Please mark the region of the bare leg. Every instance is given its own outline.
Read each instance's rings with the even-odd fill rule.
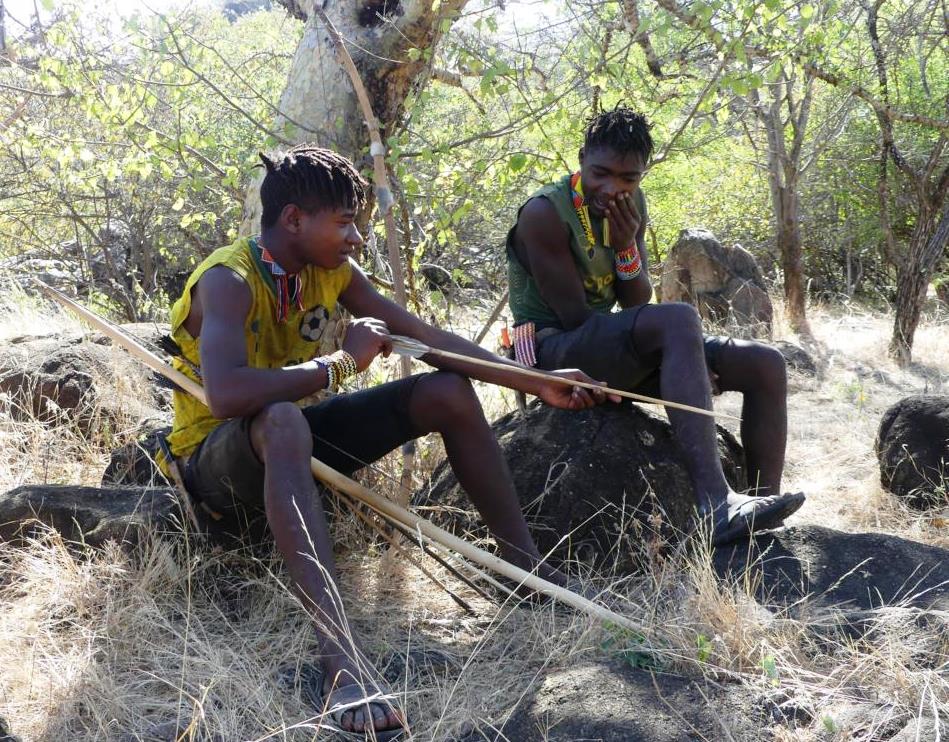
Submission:
[[[783,495],[779,494],[780,470],[783,465],[784,433],[770,439],[781,444],[780,463],[773,452],[766,451],[767,406],[778,387],[777,381],[769,394],[752,394],[749,422],[743,432],[752,442],[750,455],[755,476],[772,488],[766,497],[754,498],[734,493],[725,479],[718,452],[715,426],[712,418],[674,409],[667,410],[671,424],[684,451],[688,470],[694,486],[700,513],[712,518],[713,544],[723,544],[751,531],[775,527],[804,503],[803,494]],[[711,410],[711,389],[706,367],[700,318],[694,308],[686,304],[671,303],[647,306],[640,311],[633,333],[634,346],[644,359],[653,359],[660,367],[660,388],[663,399]]]
[[[780,493],[787,439],[787,386],[786,363],[780,352],[771,347],[749,341],[731,340],[720,348],[717,359],[720,388],[724,391],[737,391],[743,393],[741,436],[749,471],[749,485],[757,490],[759,496]]]
[[[448,459],[459,482],[472,500],[498,544],[504,559],[526,570],[536,569],[539,575],[558,584],[567,582],[564,574],[545,564],[540,564],[542,557],[530,533],[516,494],[508,467],[492,431],[484,416],[479,400],[467,379],[454,373],[439,372],[419,379],[409,403],[410,418],[418,430],[441,433]]]
[[[360,670],[354,643],[347,640],[348,625],[336,588],[336,574],[331,541],[321,500],[313,480],[309,463],[312,447],[310,430],[299,408],[290,403],[277,403],[267,407],[255,417],[251,425],[251,440],[255,451],[265,466],[265,504],[267,519],[277,547],[286,562],[295,591],[316,618],[318,640],[328,685],[345,686],[361,680],[368,686],[368,680]],[[369,706],[371,718],[365,707],[348,712],[343,719],[344,728],[360,731],[373,726],[378,730],[398,727],[401,723],[394,711],[386,705],[375,703]]]
[[[697,313],[691,305],[678,303],[647,305],[642,309],[635,325],[633,338],[636,349],[642,358],[654,360],[660,367],[660,387],[662,399],[711,410],[711,388],[706,369],[701,322]],[[668,417],[678,440],[685,453],[687,466],[695,489],[697,501],[701,507],[716,507],[722,503],[731,490],[725,478],[720,462],[715,425],[712,418],[667,407]]]

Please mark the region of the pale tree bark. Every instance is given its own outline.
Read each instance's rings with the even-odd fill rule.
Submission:
[[[431,73],[432,50],[463,8],[466,0],[445,0],[434,11],[430,0],[405,0],[383,3],[366,0],[330,0],[322,8],[345,40],[369,95],[373,109],[387,136],[398,130],[403,116],[406,96],[426,83]],[[298,45],[273,127],[285,139],[294,143],[308,142],[333,149],[362,165],[369,137],[353,86],[337,58],[330,35],[314,13],[309,13],[303,37]],[[248,188],[241,232],[248,233],[258,229],[260,216],[259,176]],[[298,17],[307,11],[311,4],[287,0],[294,6],[291,10]],[[389,13],[382,19],[376,9],[384,9]]]

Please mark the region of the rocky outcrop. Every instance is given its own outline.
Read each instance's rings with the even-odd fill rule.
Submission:
[[[576,666],[555,670],[541,678],[532,692],[519,701],[496,738],[526,742],[574,742],[578,740],[596,740],[604,742],[677,742],[694,739],[720,740],[723,724],[732,739],[749,742],[761,739],[761,729],[769,720],[764,712],[754,708],[750,694],[737,686],[726,686],[634,669],[619,662],[603,663],[585,661]]]
[[[93,432],[107,420],[111,423],[130,415],[139,418],[159,417],[170,409],[170,389],[139,362],[121,350],[114,348],[110,340],[96,333],[83,334],[73,333],[46,337],[25,336],[16,338],[0,346],[0,392],[8,394],[12,400],[11,411],[15,416],[32,418],[51,423],[70,421],[77,423],[85,433]],[[124,325],[127,331],[155,347],[154,343],[163,330],[160,326],[145,324]]]
[[[919,395],[904,398],[887,410],[882,417],[876,441],[876,451],[880,467],[882,486],[915,508],[943,507],[949,503],[949,397],[938,395]]]
[[[47,527],[58,531],[67,541],[84,543],[97,548],[108,540],[135,545],[150,529],[180,531],[184,517],[176,493],[171,488],[152,488],[130,487],[104,488],[52,485],[25,485],[0,495],[0,541],[19,543]]]
[[[663,266],[661,281],[662,302],[680,301],[694,304],[705,321],[736,337],[770,338],[772,333],[773,309],[762,274],[752,255],[739,246],[725,247],[709,231],[702,229],[687,229],[681,231]]]
[[[695,499],[681,451],[666,420],[633,404],[607,405],[580,412],[562,411],[534,402],[525,413],[513,413],[498,420],[493,427],[510,468],[520,500],[542,553],[553,550],[556,556],[632,570],[645,543],[674,540],[689,526]],[[416,495],[416,504],[433,507],[433,519],[459,533],[486,533],[447,464],[442,464],[433,475],[432,486]],[[730,433],[719,427],[719,445],[727,477],[736,488],[745,488],[743,451]]]

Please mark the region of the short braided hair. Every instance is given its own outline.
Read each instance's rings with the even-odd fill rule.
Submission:
[[[584,141],[584,151],[602,147],[608,147],[620,153],[636,152],[642,155],[645,162],[649,162],[654,146],[650,131],[651,127],[645,116],[626,107],[617,106],[616,108],[592,117],[588,120]]]
[[[261,224],[264,229],[275,224],[285,206],[291,203],[310,213],[323,209],[352,209],[357,211],[366,205],[369,185],[350,160],[333,151],[307,144],[300,144],[289,149],[282,158],[271,159],[262,153],[258,153],[266,172],[260,187],[262,210]]]

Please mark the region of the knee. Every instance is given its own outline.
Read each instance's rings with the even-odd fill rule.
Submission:
[[[279,402],[268,405],[255,416],[251,425],[251,439],[255,449],[261,456],[264,461],[275,452],[285,455],[308,455],[313,450],[309,427],[301,409],[295,404],[288,402]]]
[[[758,381],[759,388],[774,394],[786,395],[787,386],[787,371],[785,358],[776,348],[756,343],[750,349],[748,360],[749,365],[754,371],[754,376]]]
[[[702,321],[697,309],[691,304],[679,302],[672,302],[656,306],[663,311],[662,325],[664,334],[667,339],[686,338],[690,340],[702,337]]]
[[[416,391],[417,401],[437,417],[444,416],[451,418],[456,418],[474,413],[481,414],[480,403],[468,378],[455,373],[439,371],[420,380]]]

